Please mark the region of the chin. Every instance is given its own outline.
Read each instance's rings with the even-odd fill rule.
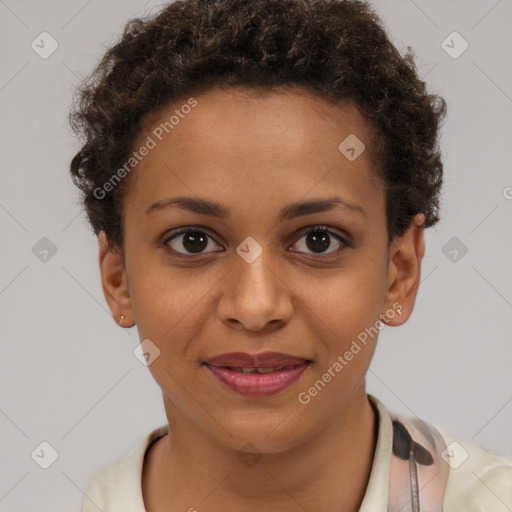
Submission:
[[[267,412],[266,416],[271,416],[264,419],[265,414],[247,414],[243,421],[239,421],[239,417],[230,422],[224,418],[223,425],[226,428],[221,428],[222,439],[218,441],[234,450],[243,452],[256,454],[263,453],[279,453],[284,452],[293,448],[305,441],[308,436],[303,430],[304,424],[300,430],[295,422],[287,422],[286,419],[288,414],[270,415]],[[227,432],[232,433],[231,437]]]

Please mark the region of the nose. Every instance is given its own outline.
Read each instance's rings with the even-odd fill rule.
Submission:
[[[263,251],[254,261],[249,262],[237,255],[231,272],[229,272],[222,286],[222,294],[218,307],[218,314],[221,320],[232,328],[237,327],[252,331],[258,331],[277,328],[287,323],[292,316],[293,308],[293,292],[289,286],[285,271],[276,262],[271,256],[270,251]]]

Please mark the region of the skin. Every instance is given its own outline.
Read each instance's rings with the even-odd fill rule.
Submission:
[[[99,259],[103,291],[116,322],[124,314],[123,328],[136,325],[141,340],[150,339],[162,352],[148,367],[162,391],[171,434],[158,440],[146,454],[141,482],[146,511],[189,510],[192,506],[201,511],[240,510],[248,511],[273,510],[357,511],[361,504],[369,478],[377,434],[376,416],[365,391],[365,376],[374,353],[377,337],[369,338],[369,342],[306,406],[298,401],[298,393],[308,390],[349,347],[359,334],[385,314],[384,324],[401,325],[411,316],[418,288],[424,247],[422,215],[415,216],[407,232],[387,245],[384,189],[375,172],[370,153],[369,126],[352,103],[334,104],[300,89],[289,88],[278,94],[251,95],[239,89],[211,90],[196,97],[198,105],[144,157],[130,177],[123,205],[125,267],[116,248],[109,248],[104,232],[99,236]],[[247,399],[226,388],[200,363],[217,354],[237,351],[258,352],[279,351],[314,361],[297,382],[277,395],[262,399]],[[232,212],[230,219],[219,219],[169,206],[146,215],[145,210],[157,200],[184,195],[216,201]],[[338,196],[363,208],[365,215],[340,207],[279,222],[278,211],[290,202]],[[164,240],[185,226],[200,228],[209,236],[195,255],[180,235],[165,245]],[[352,241],[346,247],[330,235],[327,249],[309,240],[304,228],[324,225]],[[158,124],[167,120],[185,101],[171,105],[146,119],[139,140],[141,144]],[[349,161],[337,147],[351,133],[366,143],[366,150],[354,161]],[[260,256],[249,264],[235,250],[250,235],[264,249]],[[238,456],[241,452],[263,455],[250,467]],[[400,303],[402,314],[387,318],[393,303]],[[321,252],[329,253],[329,259],[319,259]]]

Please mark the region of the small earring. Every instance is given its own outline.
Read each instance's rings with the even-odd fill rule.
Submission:
[[[122,327],[122,324],[124,320],[125,316],[124,318],[124,315],[120,315],[120,322],[119,322]]]

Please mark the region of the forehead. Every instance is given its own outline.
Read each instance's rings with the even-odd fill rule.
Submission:
[[[315,197],[338,192],[353,201],[370,201],[377,209],[382,198],[383,186],[375,173],[370,136],[370,127],[355,105],[347,102],[335,104],[311,93],[291,88],[277,92],[257,94],[234,88],[226,90],[215,89],[194,97],[195,106],[191,108],[189,98],[171,104],[145,118],[135,149],[151,138],[155,146],[138,163],[132,178],[136,186],[130,187],[133,198],[141,207],[164,197],[182,194],[204,196],[214,195],[216,200],[231,203],[235,191],[237,201],[253,198],[268,199],[280,203],[283,195],[289,200],[298,200],[310,194]]]

